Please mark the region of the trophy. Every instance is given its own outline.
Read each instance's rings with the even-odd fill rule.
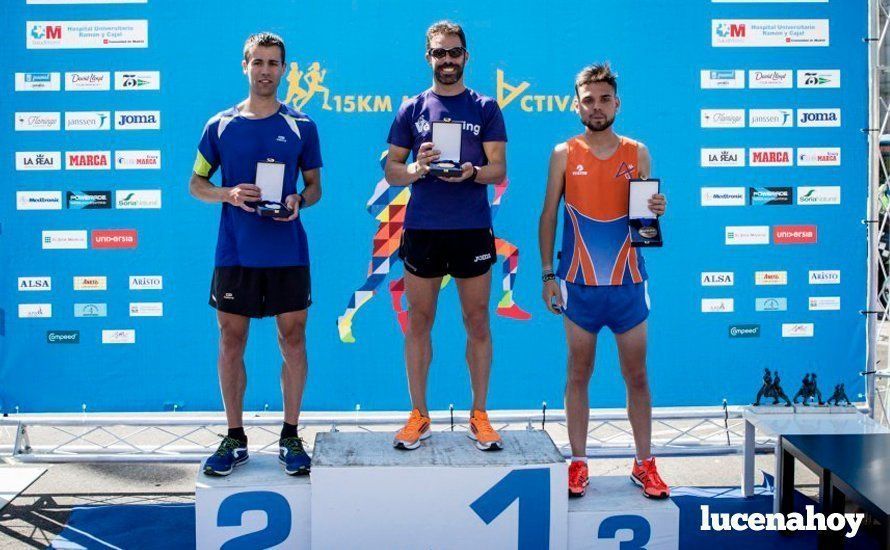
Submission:
[[[631,179],[629,183],[629,210],[628,223],[632,247],[661,247],[663,243],[658,217],[649,209],[648,202],[651,197],[659,192],[660,179]]]
[[[257,163],[255,183],[261,190],[261,200],[250,204],[261,217],[288,218],[293,212],[283,204],[283,187],[285,171],[285,163],[276,162],[272,158]]]
[[[462,124],[458,122],[446,121],[433,121],[432,126],[432,141],[436,150],[440,151],[440,159],[429,164],[430,174],[436,177],[455,177],[460,176],[462,172],[460,160],[461,150],[461,140]]]

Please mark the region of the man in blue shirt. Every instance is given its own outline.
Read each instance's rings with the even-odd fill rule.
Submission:
[[[405,289],[410,311],[405,346],[407,373],[413,410],[404,428],[396,434],[393,444],[396,448],[415,449],[430,435],[430,422],[426,399],[426,386],[432,354],[431,334],[442,277],[450,275],[456,279],[468,341],[466,355],[470,372],[473,396],[469,435],[483,451],[503,448],[501,439],[488,420],[486,402],[492,356],[492,347],[488,313],[491,281],[490,267],[497,259],[486,186],[502,182],[506,172],[505,150],[507,138],[502,114],[495,100],[478,94],[464,85],[463,72],[469,58],[465,34],[460,26],[445,20],[430,26],[426,36],[426,58],[433,71],[433,86],[402,104],[391,127],[388,139],[389,147],[385,169],[387,182],[395,186],[411,185],[411,197],[407,207],[400,253],[405,269]],[[455,177],[439,178],[430,174],[430,164],[440,158],[440,151],[433,148],[431,127],[435,121],[461,122],[461,174]]]
[[[192,195],[205,202],[222,203],[214,270],[209,304],[216,309],[220,333],[218,371],[229,431],[216,453],[206,460],[202,470],[209,475],[226,475],[248,459],[247,440],[243,427],[242,415],[246,376],[243,358],[250,319],[275,315],[283,360],[281,378],[285,418],[281,433],[279,459],[289,475],[309,474],[310,462],[296,431],[307,370],[305,335],[308,308],[311,303],[308,245],[298,212],[321,200],[321,157],[316,125],[305,115],[280,103],[275,94],[285,70],[285,46],[280,37],[269,33],[252,34],[245,43],[242,67],[249,84],[249,96],[244,101],[211,117],[204,129],[189,186]],[[261,217],[254,209],[262,194],[255,181],[259,162],[282,163],[284,176],[282,197],[277,197],[292,213],[286,218]],[[218,168],[221,173],[221,186],[212,185],[210,178]],[[303,173],[304,192],[297,193],[298,174]]]

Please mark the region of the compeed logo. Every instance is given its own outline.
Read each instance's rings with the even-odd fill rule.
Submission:
[[[118,230],[93,230],[91,234],[92,247],[98,249],[113,249],[136,248],[138,243],[138,235],[136,230],[130,229],[120,229]]]
[[[728,331],[729,337],[735,338],[756,337],[760,337],[760,325],[756,324],[740,324],[738,325],[730,325]]]
[[[817,241],[817,226],[813,225],[782,225],[773,227],[773,239],[776,244],[815,244]]]
[[[78,330],[51,330],[46,332],[46,341],[50,344],[78,344],[80,341],[80,334]]]

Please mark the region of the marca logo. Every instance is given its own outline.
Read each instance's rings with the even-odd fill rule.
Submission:
[[[741,325],[730,325],[728,332],[729,336],[733,338],[746,337],[760,337],[760,325],[752,324],[743,324]]]
[[[88,111],[84,112],[65,112],[65,130],[70,131],[105,130],[109,130],[111,126],[110,122],[111,118],[110,111]]]
[[[18,304],[18,318],[52,318],[52,304],[46,303],[40,304]]]
[[[107,290],[107,276],[73,276],[73,289],[76,291],[103,291]]]
[[[109,209],[111,205],[110,197],[111,191],[66,191],[66,201],[68,209]]]
[[[116,151],[115,155],[116,161],[115,168],[120,170],[141,169],[160,169],[161,165],[161,160],[160,151],[156,150],[135,150],[131,151]]]
[[[17,210],[60,210],[62,207],[62,199],[60,191],[18,191],[16,194],[16,206]]]
[[[26,72],[24,73],[15,73],[15,91],[60,91],[61,87],[61,76],[59,72]]]
[[[797,205],[835,205],[841,203],[841,186],[800,186],[797,190]]]
[[[841,148],[828,148],[822,147],[804,148],[802,147],[797,149],[797,162],[798,166],[840,166],[841,162]]]
[[[829,19],[718,19],[712,21],[712,47],[825,47],[829,45]]]
[[[701,128],[741,128],[745,127],[745,109],[701,109]]]
[[[746,202],[745,187],[703,187],[701,190],[701,206],[745,206]]]
[[[809,285],[831,285],[840,284],[841,280],[841,270],[811,270],[808,272],[809,278]]]
[[[805,70],[797,70],[797,88],[841,88],[841,70]]]
[[[841,126],[841,110],[838,108],[830,109],[797,109],[797,125],[800,127],[837,127]]]
[[[729,148],[723,149],[701,148],[701,167],[745,167],[745,148]]]
[[[752,205],[788,205],[792,204],[792,187],[751,187],[749,190],[749,203]]]
[[[87,249],[87,232],[84,230],[44,230],[41,235],[42,249]]]
[[[138,243],[138,236],[136,230],[128,229],[120,230],[92,230],[92,247],[99,249],[128,248],[136,248]]]
[[[701,89],[743,89],[745,86],[745,72],[742,70],[701,70],[700,85]]]
[[[749,112],[749,124],[752,128],[757,127],[793,127],[794,123],[793,111],[790,109],[751,109]]]
[[[61,127],[61,116],[60,112],[17,112],[14,114],[15,122],[15,131],[58,131]]]
[[[817,241],[817,226],[813,225],[784,225],[773,227],[773,236],[775,244],[815,244]]]
[[[790,338],[791,337],[814,337],[814,324],[810,323],[782,323],[782,337]]]
[[[161,190],[117,190],[115,193],[115,207],[119,209],[157,209],[161,208]]]
[[[79,344],[79,331],[75,330],[52,330],[46,332],[46,342],[49,344]]]
[[[110,151],[68,151],[66,154],[66,170],[110,170],[111,165],[110,163],[111,155]]]
[[[163,277],[159,275],[153,276],[147,276],[144,275],[140,276],[129,276],[129,290],[163,290]]]
[[[734,311],[734,300],[731,298],[724,298],[710,299],[706,298],[701,300],[701,313],[730,313]]]
[[[16,152],[16,171],[61,170],[61,152]]]
[[[89,318],[106,317],[107,315],[107,304],[103,303],[74,303],[74,316],[78,318],[88,317]]]
[[[115,111],[115,130],[156,130],[160,129],[160,111]]]
[[[829,297],[810,297],[808,301],[808,309],[811,311],[835,311],[841,309],[841,298],[838,296],[831,296]]]
[[[770,166],[774,167],[783,166],[793,166],[793,148],[753,148],[749,150],[749,158],[750,166],[755,167],[765,167]]]
[[[51,291],[52,288],[51,277],[19,277],[17,286],[19,291]]]
[[[793,74],[791,70],[749,70],[749,88],[754,89],[787,89],[793,87]]]
[[[734,282],[734,272],[701,272],[701,286],[733,286]]]
[[[129,307],[130,317],[137,317],[141,316],[146,317],[158,317],[163,316],[163,302],[130,302]]]
[[[97,48],[144,48],[148,47],[147,20],[98,20],[94,21],[26,21],[26,48],[31,49],[74,49]]]
[[[780,285],[787,285],[787,271],[755,271],[755,286]]]
[[[755,311],[760,312],[776,312],[787,311],[787,298],[781,297],[783,298],[755,298]]]
[[[769,226],[725,226],[725,245],[764,245],[769,244]]]
[[[110,72],[65,72],[65,91],[106,91],[110,90]]]
[[[102,344],[135,344],[135,330],[129,329],[125,329],[123,330],[102,330]]]
[[[160,90],[160,71],[117,71],[115,74],[115,90],[127,91],[136,90]]]

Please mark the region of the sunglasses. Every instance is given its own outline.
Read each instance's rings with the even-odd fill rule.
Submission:
[[[463,56],[466,51],[466,49],[462,47],[455,47],[450,49],[440,48],[432,48],[428,50],[428,55],[434,58],[438,59],[442,59],[447,55],[451,58],[459,58]]]

